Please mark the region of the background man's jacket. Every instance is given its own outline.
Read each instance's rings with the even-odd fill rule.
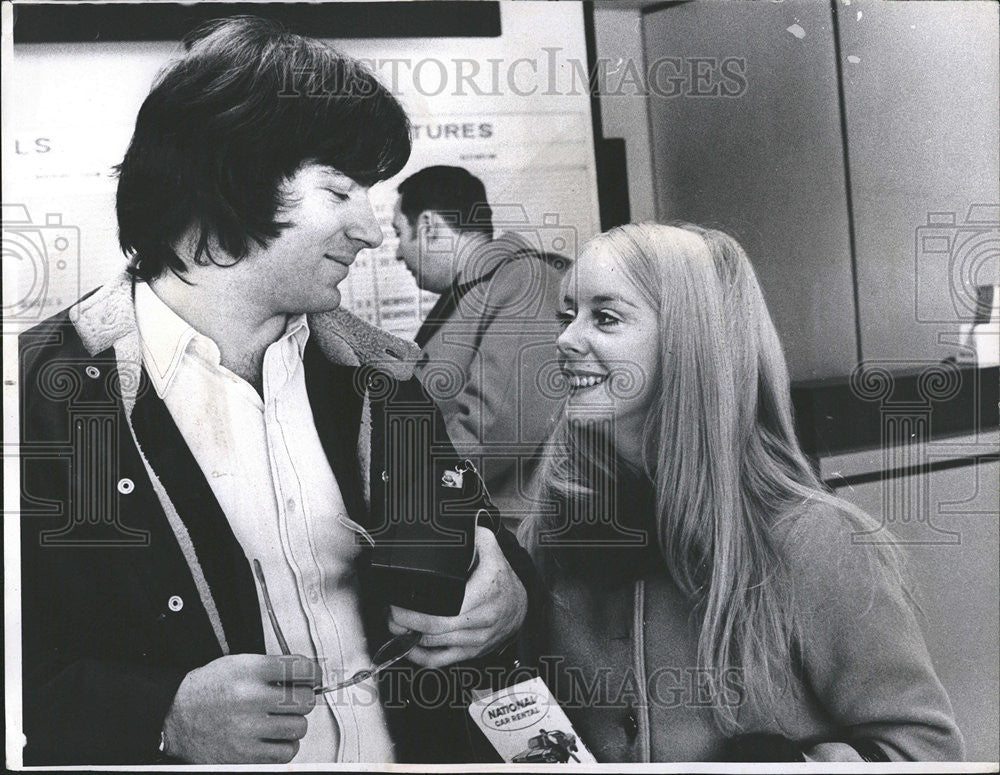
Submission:
[[[435,399],[445,418],[449,434],[459,451],[478,458],[493,500],[514,524],[533,510],[529,483],[537,464],[538,451],[549,436],[565,399],[565,383],[559,371],[556,341],[561,329],[556,317],[561,279],[570,262],[562,256],[539,254],[515,233],[504,233],[470,256],[460,277],[430,313],[415,339],[424,349],[414,372]]]
[[[252,570],[202,472],[143,370],[130,279],[123,277],[20,336],[23,680],[24,764],[117,764],[157,762],[160,726],[186,673],[226,654],[264,653],[263,628]],[[386,487],[412,484],[387,482],[387,454],[413,453],[455,459],[441,419],[411,373],[414,346],[371,327],[343,311],[310,317],[311,336],[304,355],[307,390],[318,433],[352,519],[374,533],[385,523]],[[491,755],[468,721],[454,673],[420,670],[404,662],[381,677],[382,700],[399,761],[469,761]],[[387,447],[386,418],[400,407],[425,419],[432,432],[432,451]],[[388,639],[385,604],[373,591],[363,550],[357,565],[362,613],[371,650]],[[537,580],[527,556],[495,518],[492,523],[502,550],[536,603]],[[479,681],[488,662],[504,663],[499,655],[461,666]],[[416,469],[429,479],[437,465]],[[439,483],[414,481],[412,486],[436,487]]]

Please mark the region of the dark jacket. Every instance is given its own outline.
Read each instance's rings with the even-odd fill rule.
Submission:
[[[252,570],[206,479],[143,370],[129,279],[122,278],[20,336],[23,682],[24,764],[129,764],[158,762],[159,731],[181,680],[190,671],[226,654],[264,653],[263,629]],[[407,344],[340,312],[310,318],[311,335],[304,356],[307,391],[319,436],[351,518],[374,533],[387,522],[387,491],[395,487],[440,490],[439,482],[395,482],[384,472],[400,469],[400,459],[388,455],[423,454],[420,471],[430,478],[458,462],[439,415],[410,372],[415,351]],[[398,762],[491,760],[491,751],[469,722],[457,680],[486,689],[482,667],[508,665],[514,654],[501,654],[444,672],[420,670],[404,662],[382,676],[380,687]],[[385,601],[374,591],[367,551],[361,551],[357,567],[365,632],[372,648],[388,639]],[[506,556],[535,602],[537,585],[530,561],[490,508],[491,524]],[[426,430],[426,450],[390,442],[386,423],[401,407]],[[442,688],[428,700],[429,672]]]

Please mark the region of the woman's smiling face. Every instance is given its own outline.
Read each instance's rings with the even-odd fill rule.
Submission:
[[[559,315],[564,328],[557,341],[561,367],[568,380],[570,389],[569,408],[603,407],[615,416],[617,442],[640,440],[644,424],[658,387],[661,362],[659,327],[659,315],[646,294],[642,293],[626,275],[619,260],[604,247],[597,245],[585,249],[567,275],[563,284],[564,294]]]

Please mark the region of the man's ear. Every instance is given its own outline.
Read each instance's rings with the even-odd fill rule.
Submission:
[[[453,224],[444,218],[436,211],[428,210],[421,213],[421,220],[426,216],[426,225],[429,241],[454,240],[457,236]]]
[[[433,240],[435,235],[434,230],[434,212],[429,210],[424,210],[418,216],[412,227],[412,233],[414,237],[421,239],[424,244]]]
[[[194,259],[200,239],[199,230],[192,224],[182,232],[180,236],[170,244],[170,248],[185,267],[187,271],[198,268],[198,263]],[[210,234],[208,240],[207,249],[214,256],[224,257],[225,255],[215,236]]]

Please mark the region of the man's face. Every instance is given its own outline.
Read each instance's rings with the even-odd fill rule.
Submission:
[[[349,268],[361,249],[378,247],[383,238],[381,227],[374,215],[368,196],[368,189],[330,167],[306,163],[280,188],[289,207],[277,213],[277,220],[291,223],[265,248],[254,245],[249,256],[229,269],[245,274],[250,297],[263,307],[276,314],[292,314],[320,312],[335,309],[341,304],[341,294],[337,286],[347,277]]]
[[[398,238],[397,259],[403,262],[421,289],[441,294],[451,285],[453,274],[453,259],[450,250],[440,249],[454,246],[454,234],[446,234],[436,235],[436,231],[449,230],[445,225],[434,230],[427,221],[433,217],[429,212],[422,213],[416,224],[412,225],[401,210],[399,200],[395,206],[392,224]]]

